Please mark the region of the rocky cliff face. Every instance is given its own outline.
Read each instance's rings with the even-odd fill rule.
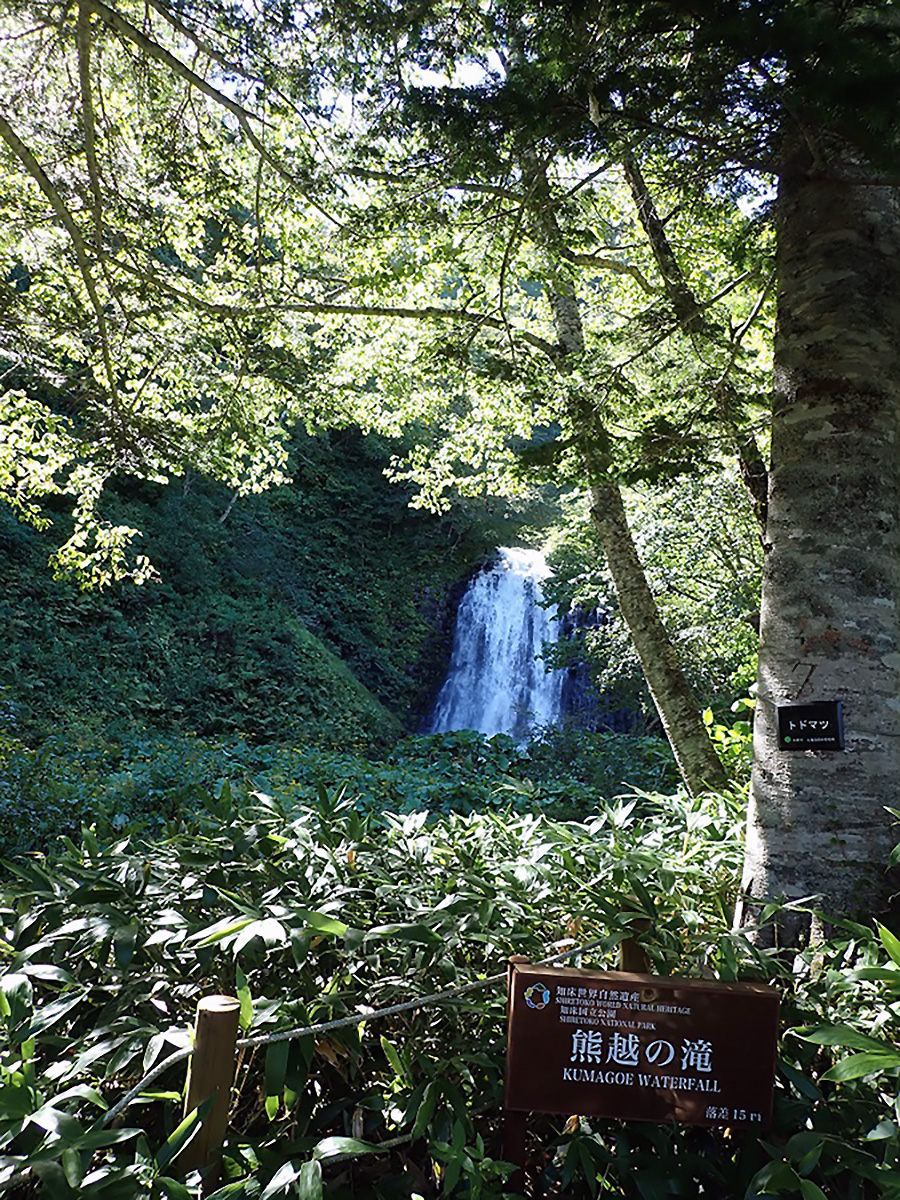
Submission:
[[[421,733],[425,730],[438,693],[446,677],[451,654],[457,611],[472,578],[481,567],[481,563],[470,574],[450,584],[428,584],[423,590],[418,605],[418,612],[431,631],[423,641],[420,656],[409,665],[410,680],[417,698],[409,717],[410,728]]]

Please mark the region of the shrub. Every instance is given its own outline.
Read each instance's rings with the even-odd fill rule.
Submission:
[[[188,1195],[166,1176],[183,1068],[172,1071],[110,1131],[99,1125],[104,1107],[172,1047],[182,1046],[197,997],[221,989],[240,996],[245,1032],[264,1033],[376,1008],[502,971],[509,953],[543,954],[547,946],[600,938],[592,962],[611,966],[636,905],[654,924],[648,948],[660,970],[709,968],[728,971],[735,960],[727,927],[738,850],[738,815],[729,801],[640,801],[653,817],[639,821],[635,801],[604,804],[583,824],[565,824],[530,814],[374,814],[341,792],[321,791],[314,805],[290,805],[225,784],[151,841],[106,824],[65,845],[54,860],[28,858],[10,866],[11,881],[2,899],[6,1046],[1,1064],[8,1100],[0,1180],[31,1167],[56,1196],[101,1187],[117,1195]],[[407,1136],[416,1151],[365,1157],[354,1170],[373,1198],[394,1196],[414,1164],[429,1195],[436,1176],[474,1195],[500,1197],[505,1169],[497,1165],[504,996],[496,985],[458,1001],[247,1054],[241,1070],[225,1169],[244,1195],[321,1159],[323,1138],[360,1138],[373,1143]],[[704,843],[686,851],[688,834]]]

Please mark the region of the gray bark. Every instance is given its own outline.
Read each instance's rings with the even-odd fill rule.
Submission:
[[[779,195],[778,298],[769,507],[763,593],[754,770],[748,824],[744,890],[758,900],[817,895],[825,913],[873,914],[883,909],[894,886],[885,868],[895,838],[886,806],[897,806],[900,783],[900,355],[900,200],[897,189],[867,184],[864,171],[842,154],[823,166],[814,164],[805,150],[793,152],[782,173]],[[778,751],[776,737],[776,705],[819,700],[843,701],[847,748],[842,752]],[[797,921],[779,920],[788,937],[797,935]]]
[[[612,575],[620,608],[638,655],[652,698],[686,786],[691,793],[728,786],[728,777],[712,745],[649,586],[632,537],[619,488],[606,469],[609,464],[604,449],[609,439],[595,406],[573,393],[569,400],[570,414],[579,432],[582,458],[591,491],[591,515]],[[563,279],[558,279],[548,291],[558,340],[557,367],[565,375],[573,359],[584,352],[584,328],[575,290]],[[562,241],[553,216],[548,186],[541,168],[531,185],[539,207],[538,233],[546,250],[552,252]]]
[[[705,790],[728,787],[728,779],[700,718],[697,705],[685,678],[672,643],[660,618],[631,534],[618,486],[611,482],[595,482],[591,486],[591,518],[600,538],[615,585],[617,599],[639,657],[646,680],[681,774],[692,795]]]

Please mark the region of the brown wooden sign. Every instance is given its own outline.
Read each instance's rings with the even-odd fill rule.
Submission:
[[[771,1116],[778,1019],[778,996],[774,990],[758,985],[716,983],[619,972],[603,973],[511,963],[505,1108],[513,1112],[541,1112],[693,1124],[765,1127]]]

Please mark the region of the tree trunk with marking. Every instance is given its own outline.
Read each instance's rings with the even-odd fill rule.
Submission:
[[[896,188],[867,184],[865,170],[838,152],[824,165],[812,161],[807,147],[793,151],[784,166],[779,189],[778,298],[770,495],[762,610],[754,773],[748,824],[744,889],[759,900],[817,895],[825,913],[872,914],[883,910],[894,887],[885,867],[895,838],[886,806],[897,806],[900,783],[900,256],[900,194]],[[847,744],[844,752],[778,751],[775,708],[782,703],[842,700]],[[798,922],[784,921],[781,929],[789,938],[799,932]]]

